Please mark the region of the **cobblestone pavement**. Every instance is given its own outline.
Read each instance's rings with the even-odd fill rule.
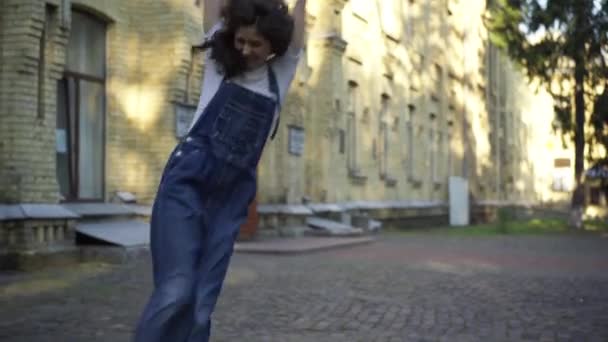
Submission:
[[[526,341],[608,341],[608,239],[588,236],[498,237],[444,237],[433,235],[384,234],[374,244],[303,255],[281,256],[236,254],[214,319],[213,341],[303,341]],[[149,261],[145,258],[127,265],[84,264],[67,269],[58,269],[35,273],[0,275],[0,341],[25,341],[96,341],[113,342],[128,341],[135,321],[151,289]]]

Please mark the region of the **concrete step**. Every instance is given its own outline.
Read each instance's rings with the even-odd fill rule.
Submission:
[[[308,226],[312,228],[311,230],[307,232],[307,235],[324,236],[359,236],[364,234],[363,229],[354,227],[343,223],[318,217],[310,217],[306,219],[306,221]]]
[[[109,221],[89,222],[79,222],[76,226],[76,239],[78,244],[109,245],[113,245],[125,247],[148,246],[150,239],[149,237],[150,231],[149,223],[138,220],[107,220]]]
[[[117,219],[140,218],[147,219],[151,214],[151,207],[147,206],[132,204],[99,203],[98,203],[66,203],[61,205],[66,209],[80,216],[79,221],[85,221],[101,219]]]

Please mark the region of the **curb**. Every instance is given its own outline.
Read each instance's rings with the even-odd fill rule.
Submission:
[[[268,241],[237,243],[235,246],[235,252],[246,254],[272,254],[276,255],[295,254],[300,254],[355,246],[372,243],[376,240],[371,237],[345,238],[328,238],[314,237],[306,238],[302,237],[298,238],[280,239]]]
[[[116,246],[104,246],[86,245],[84,246],[69,246],[58,249],[34,252],[25,252],[0,254],[0,271],[33,271],[51,267],[63,267],[85,262],[99,262],[111,264],[126,264],[147,258],[150,254],[148,245],[143,245],[130,247]],[[294,238],[277,238],[277,239],[235,243],[235,253],[252,254],[287,255],[310,253],[327,250],[357,246],[374,242],[376,238],[370,237],[358,237],[354,238],[342,237],[298,237]]]

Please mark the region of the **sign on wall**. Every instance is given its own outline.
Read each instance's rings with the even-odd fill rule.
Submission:
[[[175,134],[178,139],[184,137],[188,132],[194,116],[196,110],[196,106],[180,103],[175,103]]]
[[[288,150],[290,154],[300,156],[302,155],[304,150],[305,138],[304,129],[300,127],[294,126],[288,126],[288,139],[289,137],[288,146]]]
[[[65,129],[57,129],[55,130],[56,134],[56,152],[59,153],[67,153],[68,151],[67,137],[67,133]]]

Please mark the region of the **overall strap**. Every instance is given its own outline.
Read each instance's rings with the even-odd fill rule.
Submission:
[[[223,76],[219,86],[216,92],[211,98],[202,112],[198,117],[196,121],[192,124],[190,128],[189,133],[197,130],[200,123],[207,114],[208,111],[211,104],[214,100],[217,94],[220,90],[227,80],[226,76]],[[182,139],[186,139],[187,135],[182,138]]]
[[[276,110],[279,114],[271,136],[271,140],[273,140],[277,132],[280,120],[281,102],[280,92],[276,76],[270,65],[268,65],[268,72],[269,88],[272,93],[276,96]]]

